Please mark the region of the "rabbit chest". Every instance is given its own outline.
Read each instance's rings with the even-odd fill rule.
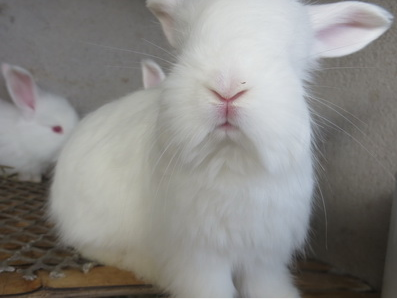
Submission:
[[[151,217],[158,236],[167,236],[165,243],[170,242],[176,244],[198,247],[212,248],[222,253],[227,253],[232,247],[233,253],[260,248],[267,251],[277,251],[281,248],[290,249],[300,247],[304,242],[309,222],[313,182],[310,164],[297,171],[284,174],[277,178],[264,175],[255,179],[246,181],[240,185],[238,182],[227,184],[215,180],[212,184],[208,184],[196,174],[192,175],[179,173],[175,170],[172,176],[159,176],[157,188],[153,188],[153,204],[150,212],[155,216]]]

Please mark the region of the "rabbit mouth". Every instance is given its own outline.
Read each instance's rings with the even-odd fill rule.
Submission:
[[[227,130],[231,130],[238,129],[228,121],[226,121],[226,122],[218,126],[219,129]]]
[[[213,133],[217,136],[222,140],[226,139],[230,139],[235,141],[240,140],[242,131],[234,119],[225,119],[221,121],[214,127]]]
[[[227,118],[222,122],[218,123],[218,124],[215,128],[215,130],[222,131],[229,133],[240,131],[239,125],[237,123],[234,118]]]
[[[222,130],[229,131],[238,129],[238,126],[236,125],[239,115],[239,111],[240,109],[238,103],[240,98],[241,98],[246,94],[247,90],[239,90],[238,92],[230,91],[228,88],[227,92],[220,92],[210,88],[211,95],[215,98],[216,102],[216,111],[218,122],[216,128]]]
[[[238,111],[237,107],[230,105],[219,105],[217,111],[217,119],[218,117],[216,128],[221,130],[228,131],[238,130],[237,120],[238,118]]]

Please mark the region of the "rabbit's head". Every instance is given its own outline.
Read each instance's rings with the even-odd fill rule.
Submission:
[[[390,25],[392,17],[385,10],[373,5],[356,2],[343,2],[335,4],[306,6],[295,0],[268,1],[264,0],[147,0],[148,6],[160,21],[167,38],[178,54],[177,62],[163,84],[164,90],[161,97],[158,136],[169,154],[188,164],[198,165],[216,159],[219,172],[225,166],[241,173],[245,166],[262,167],[271,172],[279,172],[306,158],[311,146],[311,120],[308,106],[305,100],[305,85],[311,78],[310,74],[317,66],[317,58],[347,55],[357,51],[381,35]]]

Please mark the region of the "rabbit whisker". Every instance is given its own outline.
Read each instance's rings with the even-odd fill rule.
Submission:
[[[85,44],[98,47],[114,51],[119,51],[137,54],[146,56],[148,57],[157,59],[167,63],[168,64],[172,65],[173,63],[170,61],[158,56],[142,52],[134,50],[121,48],[116,47],[112,46],[97,44],[92,42],[80,41]]]
[[[369,155],[370,155],[385,172],[388,176],[394,180],[394,176],[378,158],[375,154],[371,151],[359,140],[341,127],[331,121],[325,117],[324,117],[317,113],[313,112],[312,112],[315,116],[325,122],[323,123],[327,125],[328,125],[329,128],[332,128],[338,131],[343,133],[353,140],[355,142]],[[361,130],[359,130],[360,133],[364,135],[364,137],[367,137],[365,133]]]
[[[142,38],[142,40],[157,48],[161,50],[165,53],[171,56],[172,58],[177,59],[177,56],[172,53],[164,48],[160,46],[159,46],[152,42],[144,38]]]

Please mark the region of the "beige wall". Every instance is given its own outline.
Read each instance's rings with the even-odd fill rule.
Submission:
[[[397,171],[397,62],[396,56],[397,31],[395,25],[386,35],[362,52],[345,58],[326,61],[315,87],[315,95],[331,102],[332,110],[319,103],[315,107],[336,126],[322,129],[323,143],[319,142],[323,170],[320,171],[320,184],[326,208],[324,213],[321,197],[317,197],[312,236],[312,255],[333,263],[341,270],[360,276],[379,288],[382,276],[393,184],[392,174]],[[157,61],[166,67],[171,57],[151,43],[168,48],[156,21],[145,8],[143,0],[0,0],[0,61],[17,64],[29,69],[34,73],[41,85],[52,91],[68,96],[81,114],[86,113],[141,86],[139,63],[142,58],[152,55],[161,57]],[[397,0],[373,0],[376,2],[397,14]],[[0,98],[6,98],[4,83],[0,81]]]

